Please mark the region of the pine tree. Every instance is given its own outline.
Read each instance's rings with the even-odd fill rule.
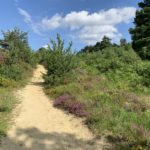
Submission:
[[[120,38],[120,45],[121,47],[126,45],[127,43],[126,39],[122,38],[121,40]]]
[[[100,44],[100,49],[102,50],[108,47],[112,46],[111,41],[111,39],[106,36],[104,36]]]
[[[134,20],[135,28],[129,30],[131,34],[133,42],[132,41],[132,46],[135,51],[139,54],[142,59],[146,59],[150,60],[150,0],[144,0],[144,2],[142,2],[138,3],[138,4],[141,9],[136,11],[136,16]]]

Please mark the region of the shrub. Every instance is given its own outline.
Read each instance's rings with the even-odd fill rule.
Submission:
[[[43,78],[45,78],[45,83],[50,86],[52,86],[62,84],[65,77],[65,76],[73,70],[74,67],[75,69],[75,58],[71,51],[71,48],[72,44],[70,43],[68,47],[68,48],[65,49],[64,46],[64,40],[63,42],[58,34],[57,36],[57,42],[56,42],[52,40],[51,39],[52,49],[49,45],[48,50],[49,52],[46,59],[46,63],[47,75]]]
[[[101,72],[105,73],[109,71],[114,70],[120,69],[125,66],[130,64],[132,65],[137,63],[141,60],[140,59],[137,55],[132,49],[126,50],[123,48],[119,48],[121,47],[116,48],[110,47],[112,48],[107,48],[103,50],[100,52],[85,54],[81,55],[82,57],[88,65],[95,67]]]
[[[109,80],[114,82],[114,85],[118,88],[125,88],[134,91],[146,91],[145,89],[150,86],[150,77],[149,79],[150,73],[149,74],[150,67],[150,63],[149,61],[145,62],[141,60],[139,56],[134,52],[132,48],[126,49],[123,47],[111,47],[103,50],[101,52],[87,53],[79,55],[79,56],[86,64],[92,66],[90,67],[96,68],[99,72],[100,73],[106,76]]]
[[[6,87],[4,88],[9,87],[10,87],[14,85],[15,85],[15,81],[14,81],[10,79],[5,78],[1,76],[0,77],[0,87]]]
[[[62,95],[57,98],[54,103],[54,106],[57,107],[64,107],[66,102],[69,100],[73,99],[74,98],[70,95],[67,94],[63,95]]]
[[[35,66],[36,60],[34,54],[31,49],[28,43],[28,33],[26,32],[21,31],[19,28],[14,28],[14,29],[6,31],[5,33],[3,30],[2,34],[3,33],[4,40],[2,41],[6,42],[7,41],[9,53],[8,51],[8,57],[6,63],[10,65],[15,64],[21,63],[19,62],[22,61],[33,66]]]
[[[118,92],[110,94],[108,93],[102,93],[96,96],[91,97],[92,100],[90,102],[88,107],[90,107],[90,112],[88,117],[87,122],[89,126],[95,133],[100,134],[105,134],[109,133],[109,135],[113,134],[113,136],[117,136],[131,142],[140,142],[142,141],[139,136],[139,134],[144,134],[141,136],[145,137],[145,131],[146,133],[150,132],[149,123],[150,123],[148,119],[149,117],[149,106],[143,101],[138,99],[137,96],[131,93],[122,92],[118,91]],[[146,138],[142,140],[146,142],[150,139],[150,134],[146,134]],[[132,128],[132,124],[136,124],[137,128],[135,129]],[[126,108],[126,105],[128,105],[129,109]],[[139,132],[141,131],[142,133]]]
[[[6,58],[4,54],[5,53],[0,52],[0,65],[4,64],[6,59]]]
[[[141,84],[143,84],[145,86],[150,87],[150,62],[148,61],[146,62],[142,62],[141,64],[137,65],[136,70],[139,76],[140,75],[142,77]]]
[[[16,80],[14,81],[21,80],[22,79],[23,69],[20,65],[12,64],[14,65],[8,65],[10,66],[6,65],[5,65],[1,67],[0,68],[0,72],[1,76],[5,77],[6,78]]]
[[[69,103],[68,110],[69,112],[76,115],[80,117],[87,116],[87,112],[85,110],[85,106],[80,102],[75,102],[70,104]]]
[[[45,62],[48,54],[49,52],[47,48],[42,47],[42,48],[39,49],[36,53],[38,60],[39,63],[45,65],[46,67],[46,62]]]
[[[3,32],[4,39],[0,41],[0,45],[2,45],[3,49],[0,49],[0,136],[2,136],[6,135],[6,133],[11,116],[11,112],[16,102],[14,96],[14,95],[11,91],[15,88],[21,85],[22,85],[29,75],[31,75],[32,71],[32,67],[35,67],[36,63],[36,59],[35,54],[31,49],[28,44],[27,33],[23,32],[20,29],[16,28],[12,30],[8,30],[7,32]]]
[[[53,97],[55,99],[54,106],[65,110],[78,116],[86,116],[88,126],[95,133],[99,135],[105,134],[111,136],[112,134],[114,139],[118,140],[119,144],[122,142],[127,143],[128,147],[140,146],[141,148],[141,143],[145,143],[146,148],[150,142],[150,122],[149,118],[150,114],[149,96],[144,93],[149,94],[149,82],[150,72],[149,74],[150,66],[149,68],[150,63],[142,61],[139,56],[135,53],[129,44],[123,47],[119,47],[115,46],[104,49],[98,52],[82,53],[78,54],[77,58],[79,62],[78,67],[72,70],[73,74],[65,74],[65,78],[64,77],[56,78],[60,76],[50,75],[50,80],[54,79],[53,81],[55,86],[48,89],[46,89],[46,93]],[[55,79],[56,81],[59,84],[55,84]],[[60,59],[56,57],[55,60]],[[64,85],[64,78],[66,83]]]
[[[85,110],[85,105],[83,103],[76,101],[75,97],[71,95],[65,94],[67,95],[62,95],[55,100],[54,102],[54,106],[57,107],[62,108],[68,111],[68,112],[80,117],[86,116],[87,114]]]
[[[2,136],[6,136],[7,128],[8,130],[8,124],[10,123],[8,123],[11,116],[10,114],[16,102],[16,101],[12,93],[7,91],[6,89],[0,89],[0,137]]]

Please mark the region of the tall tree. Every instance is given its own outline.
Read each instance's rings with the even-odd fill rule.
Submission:
[[[104,36],[100,44],[100,49],[102,50],[108,47],[112,46],[111,39],[106,36]]]
[[[82,49],[81,50],[79,53],[89,52],[93,52],[100,51],[108,47],[110,47],[114,45],[111,43],[111,39],[106,36],[104,36],[101,41],[102,42],[97,42],[95,45],[91,46],[87,46]]]
[[[19,42],[20,42],[24,44],[24,45],[28,47],[28,33],[26,32],[21,31],[19,28],[15,27],[13,30],[9,30],[5,32],[3,30],[2,32],[4,37],[4,41],[7,42],[13,42],[16,47]]]
[[[14,28],[14,29],[6,31],[7,32],[2,31],[4,39],[4,41],[8,43],[9,44],[9,48],[8,48],[10,52],[9,55],[10,56],[9,63],[18,63],[20,60],[24,62],[29,63],[31,62],[31,58],[32,52],[29,46],[28,41],[28,33],[26,32],[21,31],[19,28]]]
[[[136,16],[134,20],[135,28],[133,28],[129,30],[131,34],[133,42],[132,41],[132,46],[135,51],[139,54],[142,59],[149,59],[150,61],[150,0],[145,0],[142,2],[138,3],[138,4],[140,8],[140,9],[136,11]]]
[[[127,43],[126,39],[122,38],[121,40],[120,38],[120,46],[125,46]]]
[[[72,44],[72,42],[71,41],[66,49],[64,46],[64,39],[63,41],[58,33],[56,41],[52,40],[51,39],[50,44],[47,49],[48,51],[47,56],[45,62],[46,66],[45,66],[47,70],[47,75],[45,75],[45,79],[46,83],[50,85],[51,86],[55,85],[59,85],[59,84],[64,82],[64,80],[69,72],[73,71],[72,70],[76,65],[75,57],[74,56],[71,50]]]

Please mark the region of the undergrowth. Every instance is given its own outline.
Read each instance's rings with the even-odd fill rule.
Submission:
[[[102,51],[93,53],[87,53],[81,54],[76,56],[78,61],[78,65],[70,74],[67,78],[67,82],[62,81],[63,84],[57,85],[50,88],[45,88],[45,93],[54,98],[54,106],[59,108],[64,109],[78,116],[82,117],[86,117],[86,123],[91,130],[97,135],[103,135],[112,140],[117,145],[116,149],[121,147],[123,149],[124,147],[130,149],[142,148],[149,149],[150,141],[150,105],[149,101],[150,91],[150,71],[149,73],[150,63],[147,61],[142,61],[136,54],[132,49],[126,50],[122,48],[109,48]]]
[[[10,90],[2,89],[0,89],[0,136],[5,136],[8,128],[8,124],[10,124],[10,121],[9,123],[11,116],[10,114],[16,103],[16,99],[13,94]]]
[[[5,32],[1,32],[3,33],[3,38],[2,43],[0,45],[4,48],[0,49],[0,136],[6,135],[11,115],[12,110],[16,102],[16,99],[13,92],[18,88],[19,88],[25,85],[29,78],[32,74],[33,69],[36,65],[36,59],[35,54],[31,49],[28,43],[27,33],[22,31],[17,28],[12,29],[14,30],[9,30]],[[4,43],[8,46],[4,46],[3,44]]]

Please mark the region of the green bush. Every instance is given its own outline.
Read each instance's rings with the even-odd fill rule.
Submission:
[[[47,94],[56,99],[63,95],[73,95],[78,101],[86,106],[87,115],[86,117],[87,123],[90,129],[95,133],[99,135],[108,135],[111,139],[119,144],[126,143],[126,149],[128,147],[132,148],[136,146],[149,148],[150,138],[150,129],[149,125],[150,123],[149,119],[150,114],[149,93],[150,62],[145,62],[141,60],[131,47],[127,47],[111,47],[103,50],[99,52],[82,53],[77,55],[78,63],[78,67],[73,70],[73,74],[67,76],[67,79],[71,82],[67,82],[65,85],[59,84],[55,87],[50,88],[45,90]]]
[[[142,62],[141,64],[137,65],[137,70],[138,76],[139,74],[142,78],[141,83],[145,86],[150,87],[150,62],[148,61],[146,62]]]
[[[14,106],[15,106],[16,100],[12,92],[9,91],[5,89],[1,90],[3,89],[0,89],[0,137],[3,136],[5,136],[8,128],[8,123],[10,119],[11,115],[10,114]]]
[[[42,48],[39,49],[36,53],[37,58],[39,63],[45,65],[46,65],[46,62],[45,62],[48,54],[49,52],[47,48],[42,47]]]
[[[15,81],[10,79],[5,78],[1,76],[0,77],[0,87],[5,87],[3,88],[9,87],[13,87],[11,86],[15,85]]]
[[[6,65],[5,65],[1,67],[0,68],[0,75],[6,78],[15,80],[15,81],[23,79],[22,78],[23,70],[21,66],[20,65],[12,64],[14,65],[8,65],[10,66]]]
[[[5,32],[1,32],[3,33],[4,40],[2,41],[7,42],[8,46],[9,44],[8,48],[9,52],[8,53],[8,57],[6,63],[9,65],[16,64],[20,63],[20,61],[24,62],[31,65],[31,66],[35,66],[36,60],[36,56],[35,58],[34,54],[31,49],[28,43],[28,33],[26,32],[21,31],[19,28],[14,28],[13,30],[9,30]]]
[[[70,43],[68,47],[65,50],[64,45],[64,40],[63,42],[58,34],[57,36],[57,42],[56,42],[52,40],[51,39],[52,49],[49,45],[48,50],[49,51],[46,59],[46,63],[47,75],[43,78],[45,79],[45,83],[50,86],[57,85],[64,83],[64,80],[68,73],[70,73],[75,67],[75,56],[72,54],[71,49],[72,44]]]
[[[124,47],[110,47],[105,49],[100,52],[89,53],[83,54],[82,53],[81,58],[83,58],[87,64],[97,68],[98,69],[103,72],[108,72],[106,71],[117,69],[125,66],[126,65],[131,64],[135,64],[139,62],[140,60],[140,59],[137,55],[132,49],[127,50],[126,51]]]
[[[150,63],[149,61],[145,62],[141,60],[139,56],[135,53],[131,47],[130,47],[127,49],[124,48],[126,47],[112,47],[104,49],[100,52],[88,53],[84,53],[79,55],[80,59],[86,63],[86,64],[99,70],[99,73],[103,74],[110,80],[114,82],[114,85],[119,88],[124,88],[126,85],[126,89],[129,89],[133,91],[142,91],[146,90],[142,87],[149,87],[150,85],[150,80],[149,76],[150,76],[149,70]]]
[[[118,92],[112,94],[106,93],[102,93],[96,96],[91,97],[91,102],[89,103],[88,104],[90,108],[89,113],[90,114],[87,120],[87,122],[90,128],[96,133],[101,134],[105,134],[109,133],[109,134],[125,140],[127,141],[138,142],[136,143],[140,144],[140,142],[145,141],[149,142],[150,137],[149,135],[150,129],[149,124],[150,122],[148,118],[149,118],[149,106],[141,100],[139,100],[137,96],[131,93],[123,92]],[[143,130],[139,128],[141,128],[142,126]]]
[[[35,54],[31,49],[28,44],[27,35],[27,33],[21,31],[17,28],[16,28],[12,30],[8,30],[7,32],[3,32],[4,39],[0,41],[2,41],[2,43],[6,43],[7,47],[0,50],[0,136],[5,136],[7,131],[9,122],[11,117],[11,112],[16,102],[14,96],[13,90],[17,87],[20,87],[20,85],[24,85],[25,82],[28,77],[31,76],[32,72],[32,68],[36,66],[37,59]]]

